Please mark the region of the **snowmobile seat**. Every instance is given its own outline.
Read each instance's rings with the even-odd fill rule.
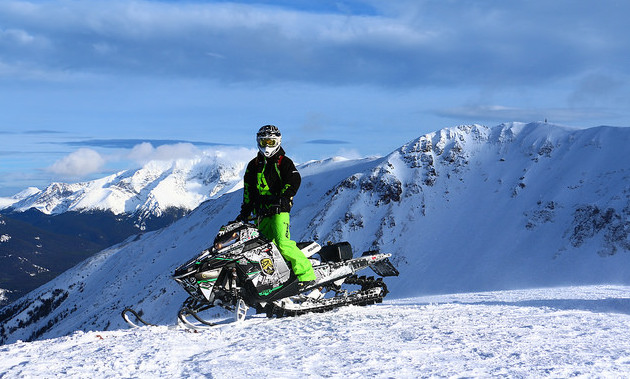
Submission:
[[[309,241],[307,242],[299,242],[298,241],[297,246],[305,255],[308,258],[320,251],[321,247],[317,242],[313,241]]]
[[[340,262],[354,258],[353,257],[352,248],[349,242],[338,242],[340,243],[329,244],[320,248],[319,254],[323,262]]]

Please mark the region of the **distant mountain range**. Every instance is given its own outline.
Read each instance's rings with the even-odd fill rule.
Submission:
[[[117,215],[134,215],[138,228],[143,229],[148,218],[160,217],[171,209],[181,209],[189,211],[195,208],[203,201],[218,197],[241,186],[242,175],[246,162],[230,160],[220,156],[203,156],[195,159],[168,161],[151,161],[140,169],[124,171],[97,180],[80,183],[54,183],[42,190],[29,188],[9,198],[0,199],[0,207],[20,212],[31,209],[36,209],[45,214],[52,215],[68,212],[107,211]]]
[[[391,254],[402,275],[387,280],[392,297],[442,293],[587,284],[630,284],[630,155],[626,154],[630,141],[630,129],[606,127],[575,129],[541,123],[511,123],[490,127],[468,124],[423,135],[382,158],[354,160],[332,159],[298,166],[304,178],[292,214],[291,236],[296,240],[349,241],[356,252],[377,249]],[[119,313],[125,306],[135,306],[150,321],[163,324],[174,323],[176,313],[187,294],[169,278],[175,268],[209,245],[220,226],[238,215],[242,192],[227,192],[205,202],[189,214],[165,228],[128,239],[97,254],[20,299],[0,310],[0,342],[56,337],[77,330],[101,330],[125,327]]]
[[[0,243],[0,306],[10,302],[36,288],[96,252],[124,240],[130,236],[164,227],[196,208],[201,202],[218,197],[241,186],[242,174],[246,162],[228,160],[218,153],[214,156],[202,156],[195,159],[171,161],[153,161],[136,170],[125,171],[97,180],[80,183],[54,183],[43,189],[29,188],[10,198],[0,198],[0,235],[7,236]]]

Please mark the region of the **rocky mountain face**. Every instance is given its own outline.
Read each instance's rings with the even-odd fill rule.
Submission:
[[[373,249],[391,253],[402,275],[387,282],[393,297],[454,292],[604,283],[630,284],[630,156],[626,153],[630,139],[630,129],[603,127],[579,130],[540,123],[524,124],[512,123],[491,127],[471,125],[448,128],[419,137],[383,158],[313,162],[300,166],[303,181],[292,212],[292,236],[295,240],[350,241],[356,254]],[[210,244],[220,226],[237,216],[242,194],[238,191],[205,202],[190,214],[166,228],[129,239],[94,256],[0,311],[0,340],[6,342],[58,336],[77,330],[99,330],[125,327],[119,313],[126,306],[134,306],[155,323],[172,323],[186,293],[169,278],[174,269]]]
[[[436,282],[434,275],[420,276],[415,286],[431,292],[454,291],[472,287],[479,290],[501,287],[548,285],[560,282],[597,282],[603,278],[615,281],[628,280],[630,271],[614,266],[627,258],[630,251],[630,157],[627,153],[630,129],[605,127],[580,130],[539,123],[528,124],[512,123],[491,127],[468,125],[445,129],[422,136],[404,145],[364,171],[354,173],[330,188],[321,200],[326,205],[308,206],[295,224],[304,239],[349,240],[360,250],[374,249],[395,252],[399,262],[422,268],[440,268],[447,276]],[[470,273],[481,269],[472,280]]]

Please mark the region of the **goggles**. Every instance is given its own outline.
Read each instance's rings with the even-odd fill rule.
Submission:
[[[264,137],[258,139],[258,143],[260,147],[275,147],[278,143],[277,139],[273,138],[264,138]]]

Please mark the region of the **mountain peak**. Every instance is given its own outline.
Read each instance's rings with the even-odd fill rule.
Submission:
[[[18,211],[34,208],[46,214],[56,214],[72,211],[89,211],[93,210],[110,211],[115,214],[139,215],[141,219],[148,216],[160,216],[166,209],[177,208],[190,211],[206,200],[219,197],[228,192],[238,189],[241,185],[242,176],[246,163],[242,161],[231,161],[217,157],[202,156],[194,159],[169,161],[150,161],[138,170],[127,170],[93,181],[77,183],[53,183],[42,190],[33,188],[23,191],[9,199],[5,198],[0,204],[4,208],[11,207]]]

